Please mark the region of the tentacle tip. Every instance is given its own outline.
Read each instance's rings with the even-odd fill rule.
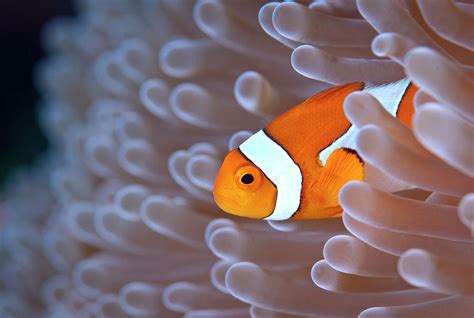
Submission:
[[[404,58],[404,62],[403,63],[407,69],[409,71],[412,67],[417,66],[420,64],[425,65],[426,63],[430,63],[431,62],[427,60],[427,57],[430,61],[434,56],[438,56],[440,55],[433,50],[433,49],[426,47],[415,47],[407,52]]]
[[[278,5],[275,9],[272,16],[272,21],[275,28],[281,35],[291,38],[297,36],[297,33],[301,30],[302,26],[301,23],[304,18],[303,14],[304,14],[305,7],[297,3],[286,2]]]
[[[459,205],[458,212],[458,214],[463,224],[467,226],[472,232],[472,236],[474,237],[474,193],[469,193],[471,194],[466,195],[461,201]]]
[[[357,91],[352,93],[351,93],[345,98],[343,106],[345,114],[349,117],[350,120],[358,118],[363,111],[365,110],[366,106],[370,101],[366,100],[370,97],[369,93]]]
[[[198,25],[210,31],[219,25],[221,20],[225,20],[221,18],[224,14],[222,13],[223,9],[222,5],[218,1],[210,0],[200,0],[194,7],[193,15],[195,20]]]
[[[301,45],[294,49],[291,55],[291,64],[294,69],[299,73],[305,76],[309,75],[308,70],[314,67],[318,58],[319,51],[316,47],[309,45]]]
[[[320,285],[321,283],[321,281],[319,276],[321,275],[321,270],[322,266],[327,262],[324,260],[320,260],[313,264],[313,265],[311,268],[311,270],[310,275],[313,282],[313,283],[322,288],[324,288]]]
[[[257,265],[253,263],[249,262],[241,262],[233,265],[229,268],[226,274],[225,281],[227,287],[231,294],[240,299],[247,298],[246,296],[252,297],[259,288],[265,285],[260,284],[264,278],[264,274],[261,268]]]
[[[240,105],[246,109],[251,112],[256,112],[259,105],[264,96],[264,85],[265,85],[263,77],[259,73],[252,71],[247,71],[239,76],[235,83],[234,90],[234,94],[236,98]]]
[[[238,230],[232,227],[223,227],[225,228],[218,229],[211,234],[209,240],[209,247],[212,251],[215,254],[219,257],[224,259],[231,260],[231,261],[237,259],[241,251],[243,237]]]
[[[383,307],[371,307],[373,308],[369,308],[363,311],[359,314],[358,318],[377,318],[385,316],[387,312],[387,309]]]
[[[268,221],[269,226],[278,231],[285,232],[293,232],[297,230],[298,228],[298,224],[297,226],[296,222],[290,221]]]
[[[383,34],[381,34],[373,39],[371,46],[372,51],[376,56],[383,57],[389,56],[390,53],[392,48],[390,40]]]
[[[360,153],[362,155],[369,153],[374,150],[378,150],[382,151],[382,149],[376,149],[375,145],[383,146],[387,140],[383,140],[385,135],[383,129],[376,125],[373,124],[363,125],[357,134],[356,139],[356,148]]]
[[[421,277],[429,277],[433,269],[433,260],[430,254],[424,250],[420,249],[410,249],[403,253],[400,257],[398,264],[398,270],[401,276],[408,282],[413,284],[417,286],[422,285]]]
[[[260,7],[258,14],[258,19],[261,25],[263,23],[265,24],[269,14],[273,14],[274,9],[278,6],[278,3],[272,2],[264,4],[262,7]]]
[[[339,192],[339,202],[342,207],[345,211],[350,211],[358,202],[359,204],[362,197],[365,202],[370,200],[369,193],[371,189],[370,185],[368,183],[361,181],[350,181],[343,186]]]

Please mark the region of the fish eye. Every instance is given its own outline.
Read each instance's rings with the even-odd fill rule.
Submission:
[[[254,180],[254,176],[251,174],[247,173],[245,174],[241,177],[241,181],[242,183],[247,185],[252,183]]]
[[[257,167],[250,165],[245,165],[247,166],[240,167],[235,173],[234,179],[236,183],[237,187],[238,187],[242,190],[247,191],[254,191],[258,189],[261,182],[262,177],[261,173]]]

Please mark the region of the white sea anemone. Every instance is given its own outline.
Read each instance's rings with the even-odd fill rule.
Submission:
[[[4,215],[0,256],[0,317],[184,317],[188,318],[295,317],[473,317],[473,216],[474,196],[472,141],[474,136],[473,91],[474,6],[462,1],[328,0],[289,2],[210,0],[141,0],[78,1],[78,17],[54,21],[46,28],[44,42],[50,56],[39,67],[37,81],[45,100],[41,120],[52,146],[49,156],[32,171],[19,174],[1,200],[0,215]],[[342,218],[304,222],[266,222],[224,217],[215,205],[211,193],[215,176],[224,154],[280,113],[322,89],[347,81],[388,82],[407,76],[421,89],[415,99],[416,112],[412,131],[388,115],[375,100],[360,92],[347,97],[344,111],[358,129],[358,152],[373,169],[412,185],[416,190],[393,194],[383,183],[348,183],[339,194],[345,211]]]

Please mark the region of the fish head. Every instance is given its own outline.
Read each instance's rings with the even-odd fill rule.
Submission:
[[[213,193],[215,201],[220,208],[226,212],[235,215],[251,218],[262,219],[272,214],[276,204],[277,190],[275,186],[258,167],[246,158],[238,149],[234,149],[227,154],[219,171],[215,180]]]

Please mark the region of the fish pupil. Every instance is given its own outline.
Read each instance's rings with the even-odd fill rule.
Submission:
[[[244,184],[251,184],[254,180],[254,178],[252,174],[244,174],[241,178],[241,182]]]

